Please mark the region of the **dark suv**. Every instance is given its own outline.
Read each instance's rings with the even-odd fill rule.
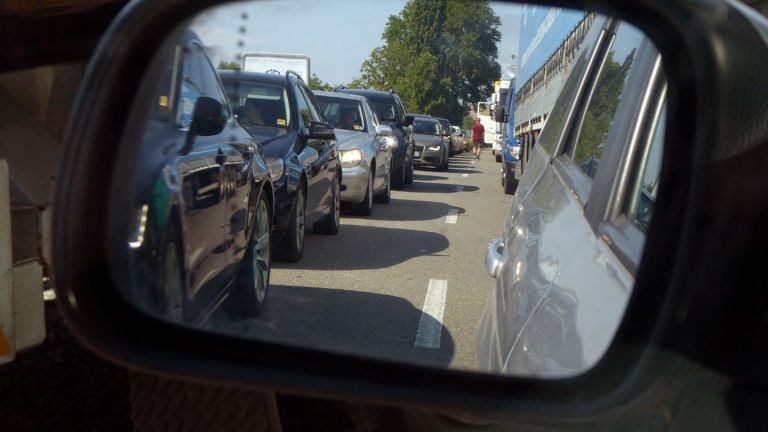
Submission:
[[[305,226],[312,226],[315,232],[334,235],[338,232],[340,219],[341,169],[334,128],[328,124],[313,93],[298,76],[290,72],[287,76],[264,73],[232,71],[220,71],[221,78],[240,125],[261,143],[275,190],[275,212],[273,229],[278,240],[274,247],[278,257],[288,261],[299,261],[303,251]]]
[[[407,114],[403,103],[399,96],[393,92],[358,89],[338,88],[334,91],[354,94],[366,97],[381,122],[391,126],[398,141],[397,147],[392,149],[393,162],[392,171],[392,187],[402,189],[405,184],[413,183],[414,161],[414,145],[412,129],[413,117]]]

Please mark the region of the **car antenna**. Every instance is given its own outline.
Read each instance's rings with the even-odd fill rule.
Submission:
[[[306,84],[301,76],[296,72],[292,70],[287,70],[286,73],[286,77],[290,76],[288,75],[293,75],[299,79],[302,82]]]

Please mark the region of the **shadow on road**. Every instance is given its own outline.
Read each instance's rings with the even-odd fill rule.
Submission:
[[[463,186],[461,191],[457,190],[458,185],[454,184],[422,182],[415,182],[411,190],[415,192],[432,193],[447,193],[470,192],[474,192],[479,190],[480,187],[468,185],[461,185]]]
[[[460,207],[449,205],[441,202],[392,198],[390,204],[383,206],[375,206],[371,216],[360,218],[362,220],[378,220],[401,221],[421,221],[434,220],[443,218],[448,214],[449,210],[454,210],[459,214],[465,214],[465,209]],[[420,188],[429,183],[421,183],[410,189],[417,192],[425,192],[426,190]],[[454,193],[456,185],[452,185]],[[450,192],[446,188],[445,192]],[[345,225],[342,229],[346,229]]]
[[[273,268],[294,268],[310,270],[354,270],[388,268],[419,256],[443,256],[438,253],[448,248],[449,242],[445,236],[436,233],[414,230],[343,224],[335,240],[329,242],[327,236],[306,235],[305,240],[305,251],[301,262],[291,264],[273,262]]]
[[[422,316],[421,311],[406,300],[395,296],[354,291],[298,286],[272,285],[268,294],[268,301],[259,318],[237,322],[218,317],[216,322],[211,323],[214,329],[239,336],[322,350],[422,365],[447,367],[454,356],[454,341],[446,328],[431,316],[425,314],[422,326],[441,333],[439,348],[415,347],[416,335]]]
[[[443,180],[447,180],[448,178],[449,177],[421,174],[415,172],[413,177],[415,181],[430,181]]]

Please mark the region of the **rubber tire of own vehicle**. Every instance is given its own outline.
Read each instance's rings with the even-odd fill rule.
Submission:
[[[380,192],[373,198],[376,203],[386,204],[390,203],[391,199],[391,175],[392,171],[391,166],[387,173],[386,178],[386,186],[384,191]]]
[[[231,297],[228,301],[229,312],[239,318],[246,318],[258,316],[267,300],[271,273],[271,248],[272,244],[271,223],[271,215],[268,201],[263,192],[259,196],[254,213],[253,227],[245,256],[239,270]],[[255,268],[255,253],[254,246],[260,225],[259,212],[261,205],[265,205],[266,233],[268,237],[266,248],[267,258],[266,262],[267,272],[263,298],[259,299],[254,289],[254,278],[259,277]]]
[[[339,232],[340,222],[340,181],[339,183],[340,178],[337,173],[332,180],[333,206],[330,213],[314,224],[314,231],[320,234],[329,235],[335,235]]]
[[[373,177],[375,173],[373,171],[369,171],[368,176],[366,193],[364,197],[362,202],[356,204],[351,208],[353,212],[358,215],[365,216],[371,216],[373,209]]]
[[[297,191],[296,201],[290,215],[290,224],[285,237],[275,249],[275,256],[283,261],[292,262],[296,262],[300,260],[303,254],[304,240],[304,236],[302,232],[305,228],[306,220],[306,202],[304,188],[300,187]],[[300,197],[303,208],[303,218],[302,227],[298,227],[298,222],[297,213],[299,205]]]

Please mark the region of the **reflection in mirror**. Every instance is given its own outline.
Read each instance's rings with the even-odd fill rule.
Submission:
[[[574,197],[574,190],[597,190],[595,182],[611,182],[620,170],[638,173],[621,207],[642,240],[650,224],[659,179],[666,110],[636,110],[640,97],[662,104],[652,66],[658,56],[651,42],[629,24],[582,11],[492,2],[417,0],[349,2],[309,1],[232,3],[205,11],[161,43],[129,116],[122,146],[133,151],[123,161],[123,192],[112,197],[117,245],[131,257],[122,264],[132,277],[121,284],[125,297],[143,311],[183,325],[255,339],[413,364],[551,379],[581,374],[596,364],[606,352],[621,321],[636,277],[619,258],[615,244],[596,234],[585,215],[583,197]],[[484,273],[485,244],[494,264]],[[623,130],[629,125],[653,125],[647,130]],[[603,156],[618,153],[629,155],[627,161]],[[316,33],[318,20],[329,30]],[[640,151],[620,151],[630,143]]]

